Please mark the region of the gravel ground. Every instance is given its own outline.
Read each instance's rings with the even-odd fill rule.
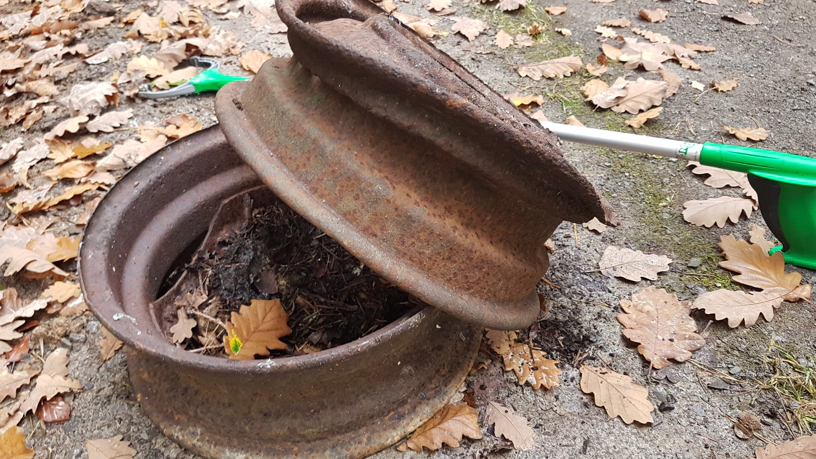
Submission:
[[[815,310],[805,303],[783,304],[770,324],[762,320],[751,329],[730,329],[702,313],[694,316],[708,343],[694,357],[698,364],[674,364],[647,382],[649,366],[623,338],[616,317],[620,300],[649,285],[670,289],[684,299],[692,299],[729,278],[716,272],[717,242],[724,233],[746,237],[751,224],[765,225],[758,214],[722,229],[695,228],[682,220],[683,201],[737,193],[707,188],[681,164],[669,160],[565,144],[562,151],[610,201],[622,223],[599,236],[578,225],[563,223],[552,238],[556,245],[546,277],[560,288],[541,285],[550,307],[537,326],[553,332],[552,348],[544,350],[561,361],[561,387],[547,392],[517,386],[511,373],[502,373],[496,361],[468,378],[467,386],[481,390],[481,395],[513,408],[528,419],[536,432],[536,449],[526,452],[510,450],[507,442],[492,437],[492,428],[483,427],[484,439],[434,453],[401,453],[390,447],[375,458],[453,457],[655,458],[747,458],[765,444],[758,439],[740,440],[726,416],[752,412],[763,421],[761,436],[777,443],[791,438],[797,427],[788,428],[776,414],[785,401],[756,387],[770,376],[762,361],[772,342],[786,345],[808,366],[813,366]],[[812,42],[816,0],[766,0],[764,5],[749,5],[746,0],[720,0],[719,6],[686,1],[619,0],[605,4],[566,0],[567,13],[550,18],[540,10],[551,3],[534,1],[544,25],[571,29],[570,38],[547,32],[544,45],[523,51],[512,48],[503,51],[491,44],[496,30],[529,25],[531,15],[500,13],[491,5],[455,5],[458,15],[487,19],[492,28],[470,44],[460,34],[437,39],[433,42],[501,93],[517,91],[550,95],[542,110],[554,122],[573,114],[589,127],[625,130],[622,115],[594,111],[575,97],[585,77],[535,81],[519,78],[510,65],[556,56],[568,49],[590,62],[600,53],[599,35],[592,30],[605,20],[624,16],[643,28],[670,36],[674,43],[695,43],[715,46],[717,51],[696,57],[702,71],[685,70],[672,63],[670,69],[686,80],[678,94],[665,102],[662,116],[640,132],[698,142],[740,143],[720,130],[722,124],[747,128],[757,122],[772,133],[760,147],[811,156],[816,149],[816,48]],[[58,346],[71,348],[70,374],[85,386],[72,400],[73,418],[64,424],[43,426],[30,417],[21,424],[39,458],[86,458],[85,439],[123,435],[139,453],[137,458],[196,458],[165,437],[144,415],[131,390],[123,352],[103,364],[99,356],[100,325],[89,312],[79,317],[50,319],[35,329],[32,344],[41,342],[46,352]],[[630,426],[609,417],[578,389],[577,361],[586,354],[585,364],[605,364],[647,386],[656,407],[654,426]],[[674,260],[671,271],[656,281],[634,284],[601,276],[595,269],[604,249],[610,245],[666,255]],[[126,104],[136,109],[136,123],[141,124],[187,112],[207,124],[215,123],[212,95],[201,95],[180,99]],[[245,17],[227,21],[211,21],[236,34],[251,49],[265,50],[276,56],[290,55],[284,35],[256,35]],[[688,85],[692,80],[704,83],[739,77],[739,88],[729,93],[699,92]],[[670,11],[669,21],[651,25],[637,19],[639,9],[659,7]],[[98,68],[73,75],[68,83],[106,78],[115,68]],[[723,20],[721,15],[749,11],[763,23],[751,26]],[[120,39],[121,30],[113,27],[93,38],[100,44]],[[604,79],[643,76],[616,65]],[[427,16],[421,3],[399,3],[400,11]],[[242,73],[234,57],[222,59],[225,72]],[[9,285],[37,290],[37,285],[14,278]],[[790,267],[801,272],[805,281],[816,282],[816,272]],[[19,134],[10,128],[0,134],[5,141]],[[452,22],[443,18],[436,28],[449,30]],[[688,267],[695,257],[703,261],[701,268]],[[54,120],[39,127],[45,131],[60,120]],[[725,383],[714,371],[730,376]]]

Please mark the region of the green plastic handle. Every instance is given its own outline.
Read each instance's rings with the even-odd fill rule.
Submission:
[[[215,69],[207,69],[189,80],[189,82],[195,89],[195,93],[207,92],[208,91],[217,91],[227,84],[236,81],[246,81],[248,78],[237,76],[224,75]]]
[[[748,173],[777,182],[809,187],[816,187],[816,159],[780,152],[743,147],[710,143],[704,143],[702,148],[700,159],[700,164],[731,170]]]

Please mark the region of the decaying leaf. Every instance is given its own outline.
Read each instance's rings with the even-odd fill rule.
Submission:
[[[487,424],[494,424],[494,433],[497,438],[503,436],[513,443],[514,448],[522,450],[532,450],[535,445],[534,436],[535,432],[529,425],[527,419],[519,415],[513,410],[490,400],[486,408],[485,416]]]
[[[642,36],[648,40],[653,43],[671,43],[671,39],[664,35],[655,32],[634,28],[633,27],[632,32]]]
[[[127,72],[144,72],[146,77],[153,78],[168,74],[172,72],[172,68],[165,63],[159,60],[154,57],[150,58],[144,55],[140,55],[129,62],[127,66]]]
[[[586,82],[582,88],[586,101],[591,101],[596,95],[600,94],[609,89],[609,85],[602,80],[598,79],[593,79]]]
[[[590,74],[597,77],[601,76],[609,71],[608,65],[602,65],[596,66],[588,62],[585,67],[586,71]]]
[[[608,20],[602,23],[603,26],[614,27],[627,28],[631,26],[631,22],[627,19],[622,17],[617,19],[612,20]]]
[[[770,133],[762,127],[752,128],[742,128],[738,129],[728,126],[723,125],[723,129],[728,133],[733,135],[740,140],[745,141],[749,140],[754,141],[761,141],[766,140]]]
[[[744,212],[749,219],[754,208],[753,201],[749,199],[722,196],[703,200],[694,200],[688,201],[683,204],[684,208],[683,216],[686,221],[695,225],[700,226],[711,227],[716,224],[720,228],[724,227],[729,220],[733,223],[737,223]]]
[[[106,439],[86,439],[86,448],[88,452],[88,459],[133,459],[137,451],[129,446],[130,442],[122,440],[122,435],[118,435],[114,437]]]
[[[570,29],[564,28],[554,28],[555,32],[562,34],[564,36],[568,36],[566,37],[572,36],[572,32]]]
[[[617,62],[622,54],[622,50],[618,48],[612,46],[605,43],[604,42],[601,46],[603,54],[609,59]]]
[[[598,220],[596,216],[588,222],[583,223],[582,226],[586,228],[599,234],[605,232],[608,228],[608,226]]]
[[[264,62],[265,62],[273,56],[262,51],[252,50],[245,53],[239,58],[239,62],[244,69],[256,74],[260,69]]]
[[[36,452],[26,446],[26,436],[16,426],[13,426],[0,436],[0,456],[4,459],[32,459]]]
[[[752,327],[757,321],[761,313],[767,322],[772,320],[775,308],[779,307],[784,299],[785,289],[774,289],[749,293],[720,289],[700,295],[694,302],[693,308],[703,310],[708,314],[714,314],[716,320],[728,319],[728,327],[735,328],[744,322],[746,327]]]
[[[816,457],[816,435],[811,435],[798,438],[794,440],[785,442],[778,445],[771,444],[763,449],[756,449],[756,459],[811,459]]]
[[[599,262],[600,269],[602,274],[609,277],[620,277],[634,282],[638,282],[644,278],[652,280],[657,280],[659,272],[667,271],[670,269],[669,264],[673,262],[670,258],[660,255],[646,254],[640,251],[635,251],[626,248],[620,249],[613,246],[608,246]]]
[[[593,393],[596,407],[604,407],[610,417],[620,417],[627,425],[636,421],[644,424],[653,422],[651,413],[655,408],[648,399],[648,389],[633,382],[630,377],[602,368],[583,365],[580,369],[581,376],[580,387],[583,392],[588,394]]]
[[[757,25],[761,23],[761,21],[754,17],[749,13],[743,13],[739,14],[730,14],[722,15],[723,19],[727,19],[736,22],[747,25]]]
[[[631,114],[637,114],[638,112],[647,110],[653,106],[657,105],[661,105],[667,90],[668,84],[664,81],[647,80],[640,78],[635,82],[628,81],[621,77],[608,89],[602,93],[593,97],[592,102],[596,105],[602,108],[610,108],[617,113],[621,113],[625,111]]]
[[[56,348],[46,359],[42,370],[42,374],[57,377],[57,376],[65,378],[67,377],[69,372],[68,367],[69,358],[68,355],[68,350],[64,348]]]
[[[69,94],[65,97],[60,99],[60,103],[68,109],[73,117],[84,115],[99,115],[103,109],[110,104],[113,100],[114,95],[118,93],[118,88],[107,82],[97,82],[85,84],[77,84],[72,87]]]
[[[502,355],[504,364],[504,370],[508,371],[512,370],[515,374],[518,380],[520,385],[529,384],[535,389],[539,389],[543,386],[547,389],[551,389],[560,385],[558,376],[563,372],[555,366],[560,362],[544,358],[545,354],[541,351],[536,349],[531,349],[527,344],[515,342],[507,353]]]
[[[51,140],[55,138],[64,136],[66,132],[73,133],[77,133],[84,123],[88,122],[89,118],[84,115],[77,116],[69,118],[59,123],[50,131],[43,136],[47,140]]]
[[[514,11],[527,6],[527,0],[499,0],[499,2],[496,7],[502,11]]]
[[[694,70],[700,70],[701,68],[698,64],[691,59],[683,57],[678,57],[677,59],[683,68]]]
[[[22,386],[28,384],[34,374],[24,370],[19,370],[12,373],[5,367],[0,370],[0,403],[9,397],[15,398],[18,389]]]
[[[279,338],[289,335],[291,331],[287,324],[288,317],[279,300],[253,300],[249,306],[243,305],[238,313],[231,313],[231,319],[227,326],[229,335],[224,337],[224,346],[231,360],[249,360],[254,359],[256,355],[263,356],[269,355],[269,350],[281,350],[286,349],[286,344],[281,342]]]
[[[28,398],[22,405],[20,409],[24,414],[35,410],[43,398],[48,400],[61,393],[72,392],[80,390],[82,386],[78,381],[68,378],[60,376],[53,376],[42,374],[37,378],[35,387],[32,391]]]
[[[103,337],[99,344],[100,348],[100,356],[103,362],[108,360],[114,356],[117,350],[122,347],[123,343],[106,329],[105,327],[102,327],[102,333]]]
[[[193,335],[193,330],[197,324],[196,320],[189,318],[183,308],[177,310],[178,322],[169,329],[172,334],[172,343],[180,343],[187,339],[191,338]]]
[[[86,124],[86,129],[90,132],[94,133],[97,132],[113,132],[114,128],[120,127],[132,117],[132,109],[128,109],[123,111],[119,111],[109,112],[95,118]]]
[[[762,244],[752,244],[747,241],[736,238],[732,235],[726,235],[721,237],[719,245],[726,259],[718,264],[722,268],[739,273],[731,279],[744,285],[760,289],[783,289],[785,301],[794,301],[810,297],[810,288],[808,284],[800,285],[802,278],[801,274],[797,272],[786,273],[783,253],[779,252],[769,255]]]
[[[80,160],[73,160],[61,164],[51,169],[45,171],[41,174],[56,181],[63,179],[76,179],[85,177],[94,171],[95,167],[92,163]]]
[[[564,57],[532,64],[527,64],[518,66],[517,71],[520,76],[525,77],[525,76],[537,81],[543,77],[548,78],[562,78],[570,75],[574,72],[580,70],[583,65],[579,56],[568,56]]]
[[[633,118],[626,120],[625,124],[635,129],[639,129],[647,120],[655,118],[659,116],[663,109],[663,107],[656,107],[640,114]]]
[[[551,15],[555,16],[560,15],[566,12],[568,7],[564,6],[551,6],[545,8],[545,12]]]
[[[581,127],[584,127],[584,124],[573,115],[570,115],[565,119],[564,124],[569,125]]]
[[[399,445],[397,449],[404,452],[409,450],[421,452],[426,448],[432,451],[438,450],[445,444],[453,448],[457,447],[464,436],[473,439],[481,439],[482,435],[478,423],[478,413],[476,409],[471,407],[466,403],[461,403],[457,405],[449,404],[444,407],[429,420],[412,433],[406,442]]]
[[[595,28],[595,32],[601,34],[602,37],[607,38],[617,38],[619,35],[617,31],[609,27],[602,26],[598,26]]]
[[[736,88],[738,83],[738,78],[734,78],[730,80],[718,81],[713,81],[712,84],[716,90],[716,91],[721,92],[727,92],[732,90]]]
[[[666,20],[668,16],[669,12],[665,10],[661,9],[650,10],[648,9],[642,9],[638,12],[640,17],[652,23],[661,22]]]
[[[757,245],[766,253],[776,245],[776,244],[771,241],[765,240],[765,229],[758,226],[759,225],[754,224],[749,231],[749,243]]]
[[[631,300],[621,300],[621,307],[625,313],[617,314],[617,320],[627,329],[622,332],[627,338],[639,344],[638,350],[657,370],[670,365],[669,358],[682,363],[692,357],[692,352],[705,345],[705,339],[696,333],[696,323],[690,316],[691,306],[685,301],[679,301],[675,294],[651,286],[633,295]]]
[[[483,21],[464,17],[462,18],[456,18],[456,22],[452,27],[452,32],[456,33],[460,33],[466,37],[469,41],[473,41],[480,33],[489,29],[489,25]]]
[[[439,12],[451,7],[452,1],[450,0],[431,0],[428,6],[428,11],[434,11]]]
[[[503,30],[500,30],[495,37],[495,44],[501,49],[505,49],[513,45],[513,40],[511,36]]]
[[[195,118],[187,114],[183,114],[167,121],[168,126],[157,131],[170,138],[180,138],[185,137],[201,130],[203,125]]]
[[[685,42],[684,47],[690,50],[698,52],[712,52],[716,51],[716,48],[712,46],[694,44],[690,43],[686,43]]]
[[[0,262],[10,261],[3,275],[7,277],[16,273],[24,269],[30,273],[37,275],[43,274],[61,278],[68,277],[67,273],[50,262],[42,255],[34,251],[21,247],[17,247],[9,245],[0,246]]]
[[[502,356],[509,353],[517,337],[516,331],[487,330],[485,336],[491,349],[499,355]]]

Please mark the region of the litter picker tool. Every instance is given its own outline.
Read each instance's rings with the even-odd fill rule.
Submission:
[[[151,91],[150,85],[144,85],[138,93],[140,97],[151,99],[156,99],[195,94],[208,91],[217,91],[222,87],[231,82],[248,80],[248,78],[223,74],[219,72],[220,63],[214,59],[203,57],[190,57],[188,60],[191,65],[195,67],[204,68],[202,72],[183,83],[169,89],[157,91]]]
[[[782,245],[771,249],[770,254],[782,250],[786,263],[816,270],[816,159],[780,152],[737,146],[709,143],[700,144],[619,132],[552,123],[541,124],[564,141],[581,143],[621,150],[630,151],[700,162],[704,165],[746,173],[750,184],[758,193],[761,212],[769,228]]]

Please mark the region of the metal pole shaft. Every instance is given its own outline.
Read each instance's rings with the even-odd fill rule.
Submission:
[[[575,142],[609,148],[617,150],[631,151],[667,157],[674,157],[694,161],[699,161],[702,144],[692,143],[633,134],[553,123],[541,123],[543,127],[551,131],[564,141]]]

